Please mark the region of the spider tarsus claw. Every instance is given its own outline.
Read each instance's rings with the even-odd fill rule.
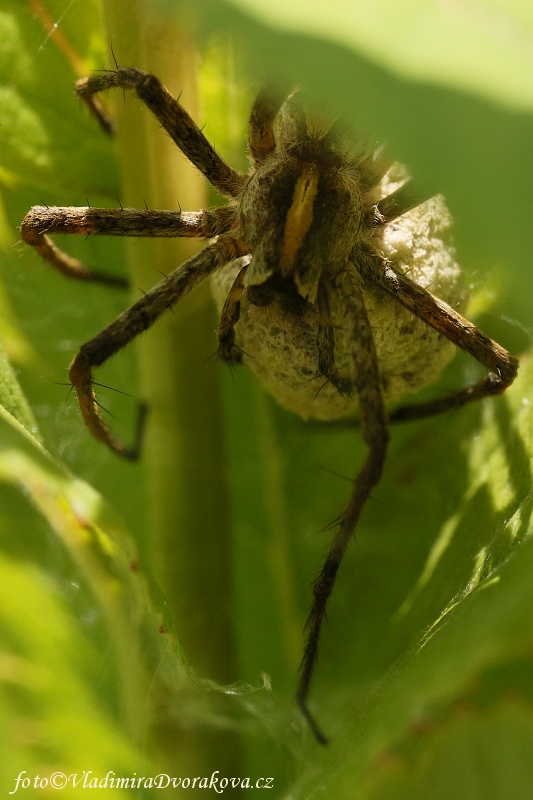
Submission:
[[[128,279],[117,276],[112,276],[105,273],[96,272],[92,271],[88,271],[85,280],[96,283],[100,283],[111,288],[124,289],[130,289],[130,283]]]
[[[141,457],[148,406],[144,403],[139,403],[133,443],[131,445],[127,445],[115,437],[111,431],[106,427],[105,434],[98,437],[119,457],[131,462],[137,462]]]
[[[132,461],[136,461],[140,459],[142,452],[142,448],[146,426],[146,422],[148,413],[148,404],[144,402],[139,402],[138,407],[134,439],[133,443],[130,448],[125,448],[121,455],[128,460]]]
[[[324,734],[307,706],[306,702],[302,701],[297,698],[298,705],[303,716],[316,740],[320,745],[325,746],[329,745],[329,740]]]

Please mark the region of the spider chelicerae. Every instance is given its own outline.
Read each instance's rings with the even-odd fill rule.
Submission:
[[[122,281],[94,271],[58,249],[48,235],[59,233],[144,237],[201,237],[212,241],[167,276],[109,325],[80,348],[68,370],[85,422],[92,434],[123,458],[138,457],[140,435],[131,447],[119,440],[104,420],[94,390],[93,371],[139,335],[197,285],[213,275],[223,302],[217,334],[220,358],[231,363],[244,362],[258,373],[272,393],[304,415],[329,419],[355,410],[368,453],[354,480],[348,502],[338,518],[325,561],[314,582],[297,695],[298,704],[319,742],[327,741],[307,704],[326,609],[345,551],[371,491],[381,478],[389,437],[389,423],[430,416],[504,391],[516,377],[518,360],[424,286],[435,285],[438,270],[425,277],[390,245],[395,233],[414,221],[415,229],[403,242],[424,243],[422,259],[439,260],[439,231],[427,240],[426,232],[448,213],[440,200],[421,205],[411,183],[381,150],[354,147],[340,122],[307,110],[299,92],[286,97],[278,90],[260,90],[249,118],[248,149],[252,166],[247,175],[234,170],[223,161],[182,106],[154,75],[131,68],[119,68],[79,80],[75,89],[108,131],[110,126],[94,96],[109,88],[133,89],[185,155],[229,202],[224,207],[190,212],[34,206],[22,222],[20,235],[52,266],[69,277],[112,284]],[[438,399],[386,411],[388,402],[433,380],[449,356],[449,342],[470,354],[488,370],[488,375],[474,384]],[[382,307],[394,321],[384,337],[378,310]],[[452,291],[450,301],[456,305],[460,296]]]

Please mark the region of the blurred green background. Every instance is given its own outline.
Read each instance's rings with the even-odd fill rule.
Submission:
[[[532,609],[530,347],[532,274],[532,11],[527,3],[335,2],[329,3],[185,2],[5,0],[0,13],[0,254],[2,265],[2,341],[13,368],[3,362],[0,466],[2,500],[0,508],[0,789],[7,797],[21,771],[49,779],[54,773],[139,775],[273,777],[275,797],[426,798],[524,798],[533,780],[533,672],[530,625]],[[197,120],[223,157],[243,170],[247,111],[262,80],[275,78],[304,87],[317,100],[387,145],[427,190],[443,192],[455,217],[458,253],[472,292],[471,316],[490,336],[523,357],[518,382],[500,399],[395,430],[385,477],[374,493],[339,576],[312,691],[312,705],[332,743],[319,749],[294,708],[293,695],[311,584],[328,543],[326,527],[341,509],[365,449],[352,430],[316,430],[279,409],[242,369],[231,373],[213,359],[216,319],[206,290],[101,370],[97,379],[132,396],[102,389],[100,397],[120,435],[131,435],[138,395],[154,405],[145,457],[138,465],[124,464],[88,436],[66,381],[67,365],[79,345],[110,322],[129,301],[126,293],[66,282],[19,241],[18,224],[31,205],[156,206],[160,197],[169,197],[167,208],[185,207],[190,179],[169,179],[185,159],[169,162],[159,127],[132,96],[107,98],[122,127],[117,142],[107,140],[73,94],[73,82],[84,71],[113,67],[109,41],[119,62],[155,71],[177,95],[187,79],[198,86]],[[58,244],[95,267],[133,276],[132,298],[184,260],[179,245],[58,236]],[[459,355],[430,396],[474,380],[479,368]],[[162,789],[105,789],[106,796],[164,797]],[[87,790],[68,785],[67,797],[85,796]],[[24,795],[47,796],[32,784]]]

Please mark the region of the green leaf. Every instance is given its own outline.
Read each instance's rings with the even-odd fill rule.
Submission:
[[[37,435],[36,423],[27,401],[16,379],[15,374],[11,366],[3,349],[0,344],[0,406],[17,420],[29,431]]]
[[[1,533],[3,548],[0,562],[1,584],[1,609],[0,632],[2,658],[0,702],[2,706],[2,794],[14,790],[18,773],[33,780],[38,773],[48,782],[54,772],[81,775],[89,769],[103,778],[109,770],[132,775],[142,757],[135,741],[143,726],[139,722],[139,701],[147,692],[146,666],[150,661],[138,651],[142,640],[152,659],[161,659],[161,646],[157,638],[158,617],[148,600],[144,579],[130,569],[136,558],[134,547],[95,491],[57,465],[43,449],[7,412],[1,410],[0,491],[2,496]],[[82,796],[81,787],[70,796]]]
[[[446,85],[473,92],[506,105],[532,110],[533,104],[533,89],[529,76],[533,68],[531,49],[528,45],[533,25],[533,15],[530,4],[521,0],[511,3],[494,0],[483,3],[457,3],[438,4],[423,0],[399,4],[391,0],[369,3],[338,0],[329,4],[310,4],[302,0],[293,0],[289,3],[275,0],[267,5],[257,0],[229,0],[229,4],[237,7],[270,25],[288,31],[325,39],[348,47],[408,78]]]
[[[66,8],[64,2],[35,3],[36,14],[29,14],[27,4],[18,0],[7,0],[0,15],[0,163],[8,173],[20,180],[36,182],[43,188],[58,187],[62,189],[86,186],[85,194],[79,197],[79,203],[85,196],[110,192],[116,184],[116,170],[108,144],[94,135],[94,123],[80,112],[80,103],[73,91],[73,67],[86,71],[104,66],[102,40],[90,35],[91,28],[98,19],[98,4],[92,0],[83,4],[75,3]],[[56,33],[47,28],[60,19]],[[88,158],[79,158],[80,147]],[[42,24],[43,13],[49,21]],[[64,40],[67,44],[66,50],[62,45]],[[98,170],[91,168],[96,162]]]
[[[2,416],[2,703],[5,790],[11,790],[18,771],[55,768],[274,776],[275,797],[527,797],[531,781],[531,369],[524,356],[517,383],[502,397],[446,416],[394,429],[385,477],[371,498],[340,574],[312,688],[313,711],[332,740],[328,748],[318,748],[293,703],[310,583],[319,568],[330,536],[326,529],[344,505],[365,448],[355,430],[317,430],[275,407],[252,376],[237,370],[233,376],[209,358],[216,346],[206,297],[195,296],[176,327],[180,332],[164,353],[157,329],[143,341],[142,378],[164,408],[158,450],[149,450],[140,466],[121,463],[89,438],[65,381],[67,365],[79,345],[111,322],[129,299],[101,288],[67,284],[17,241],[17,226],[31,204],[118,205],[117,196],[143,208],[146,183],[165,182],[171,170],[151,171],[162,148],[159,130],[131,95],[112,97],[119,113],[140,113],[128,129],[120,186],[114,150],[71,92],[77,73],[57,40],[23,2],[9,2],[0,16],[0,77],[6,103],[0,109],[0,170],[5,213],[1,233],[3,274],[14,319],[32,348],[19,361],[20,377],[51,457],[8,414]],[[317,101],[344,112],[355,127],[386,141],[427,188],[445,192],[457,219],[459,259],[482,297],[474,320],[517,353],[529,345],[531,277],[531,122],[520,36],[479,26],[480,6],[188,3],[202,40],[205,132],[235,166],[242,168],[242,138],[253,89],[274,72],[292,85],[303,84]],[[149,46],[156,4],[105,4],[116,60],[160,72],[167,40]],[[128,254],[120,241],[69,237],[57,242],[98,268],[123,274],[132,257],[149,271],[134,284],[145,289],[184,257],[133,242]],[[58,28],[88,69],[112,67],[96,3],[46,4]],[[98,373],[99,382],[136,395],[133,346]],[[125,438],[133,428],[135,400],[100,387],[100,398]],[[443,377],[433,396],[473,380],[475,368],[461,357]],[[212,640],[218,660],[197,676],[200,662],[192,653],[191,631]],[[174,636],[167,602],[189,601],[176,625],[191,665],[186,667]],[[202,598],[202,586],[231,580],[232,591],[222,600]],[[28,429],[35,427],[21,401],[6,403]],[[165,576],[165,599],[149,576]],[[234,36],[239,57],[231,57],[226,37]],[[148,129],[150,145],[140,154],[140,140]],[[167,26],[170,37],[176,18],[173,3]]]

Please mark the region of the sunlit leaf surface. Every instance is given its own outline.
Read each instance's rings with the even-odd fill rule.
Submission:
[[[0,250],[11,334],[6,342],[19,374],[2,365],[0,436],[0,692],[2,797],[13,789],[16,775],[92,769],[99,774],[220,770],[222,774],[273,775],[276,798],[521,798],[530,794],[533,741],[531,635],[533,604],[531,524],[531,405],[533,377],[527,354],[531,329],[532,142],[529,13],[521,3],[426,3],[322,4],[233,2],[185,3],[196,23],[203,54],[201,119],[207,134],[232,164],[242,169],[245,117],[256,86],[271,73],[305,89],[394,150],[424,186],[445,192],[456,217],[459,258],[473,287],[473,313],[484,330],[522,358],[519,380],[502,398],[421,423],[395,428],[385,476],[370,500],[338,580],[312,693],[313,707],[332,742],[326,750],[317,747],[294,709],[293,694],[312,577],[320,567],[329,536],[327,527],[342,508],[365,449],[356,431],[315,429],[276,407],[251,376],[213,363],[214,339],[193,359],[195,372],[216,376],[222,397],[221,424],[224,458],[204,462],[205,472],[228,486],[217,530],[203,530],[192,539],[197,551],[175,556],[201,564],[204,550],[222,529],[231,529],[232,619],[238,647],[228,695],[204,673],[191,681],[172,616],[146,565],[154,560],[145,489],[149,462],[125,465],[88,437],[66,382],[66,368],[78,345],[110,322],[129,301],[122,293],[67,283],[19,242],[17,227],[29,207],[37,203],[118,206],[121,192],[114,150],[71,92],[78,71],[110,67],[99,9],[95,2],[7,0],[0,11]],[[135,346],[99,372],[99,381],[134,396],[101,389],[101,399],[122,435],[130,433],[135,415]],[[126,270],[123,242],[94,237],[84,242],[70,236],[60,244],[92,265],[120,274]],[[459,356],[431,397],[473,380],[478,373],[468,359]],[[121,36],[128,35],[128,26],[143,4],[124,3]],[[182,349],[198,346],[193,314]],[[43,7],[65,39],[60,41],[43,25]],[[208,477],[193,496],[213,503]],[[199,444],[209,427],[196,420],[192,435]],[[193,414],[175,422],[190,438]],[[198,607],[190,617],[209,621],[209,611]],[[224,745],[237,739],[230,761]]]

